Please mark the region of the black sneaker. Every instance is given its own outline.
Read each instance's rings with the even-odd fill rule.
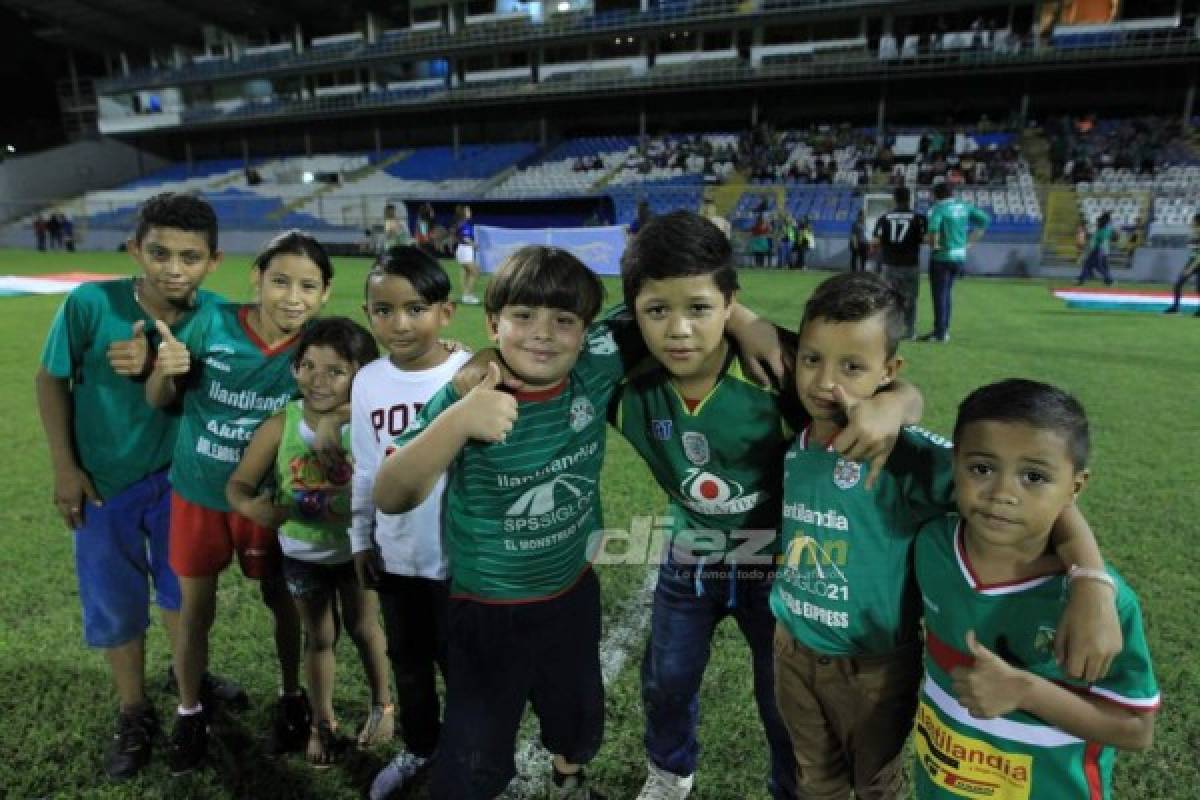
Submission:
[[[1168,314],[1172,314],[1179,313],[1180,309],[1179,305],[1173,305],[1165,309],[1163,313]]]
[[[225,707],[235,711],[243,711],[249,708],[250,703],[248,695],[244,688],[227,678],[210,672],[205,672],[202,678],[200,693],[200,700],[206,709],[210,709],[210,715],[219,707]],[[165,685],[166,692],[178,695],[178,684],[173,667],[168,663]]]
[[[105,756],[105,770],[110,779],[118,782],[131,778],[149,762],[152,751],[152,742],[159,730],[158,718],[152,706],[147,705],[133,711],[124,711],[119,713],[116,732]]]
[[[280,756],[287,753],[302,752],[306,749],[312,717],[306,693],[302,688],[297,694],[282,694],[274,707],[272,725],[266,745],[267,755]]]
[[[177,714],[175,726],[171,734],[168,759],[171,773],[177,776],[190,772],[203,764],[206,758],[208,737],[207,718],[205,712],[187,715]]]

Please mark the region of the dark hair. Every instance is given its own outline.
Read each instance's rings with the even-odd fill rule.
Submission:
[[[485,311],[495,315],[508,305],[557,308],[575,313],[589,325],[601,308],[605,294],[603,284],[591,270],[567,250],[537,245],[528,245],[518,249],[505,258],[488,284],[484,299]]]
[[[940,200],[952,197],[953,191],[948,181],[943,181],[933,186],[933,193],[935,198]]]
[[[885,314],[886,353],[889,358],[895,355],[899,341],[905,334],[907,327],[905,316],[908,304],[908,298],[892,284],[877,274],[863,272],[839,273],[823,281],[813,292],[806,304],[799,330],[801,335],[806,324],[813,320],[824,320],[832,322],[860,322],[880,313]]]
[[[177,229],[204,236],[211,255],[216,255],[218,239],[218,221],[212,206],[198,195],[164,192],[148,198],[139,209],[133,240],[140,246],[150,229],[156,227]]]
[[[1111,222],[1112,216],[1111,212],[1105,211],[1098,217],[1097,222],[1097,228],[1103,227],[1107,225]]]
[[[893,193],[893,199],[896,205],[903,208],[908,208],[911,203],[911,191],[905,186],[897,186]]]
[[[365,293],[369,295],[369,286],[372,279],[390,276],[400,277],[407,280],[417,294],[427,303],[445,302],[449,299],[452,288],[450,280],[438,261],[423,250],[415,246],[394,246],[384,252],[377,263],[369,271],[364,289]]]
[[[253,265],[261,272],[266,270],[273,259],[280,255],[295,255],[307,258],[317,265],[321,272],[323,284],[328,286],[333,279],[334,271],[332,264],[323,246],[312,236],[297,229],[293,229],[277,235],[269,241],[255,258]]]
[[[298,367],[308,348],[315,346],[326,346],[330,348],[342,358],[361,367],[379,358],[379,351],[375,339],[364,327],[345,317],[323,317],[315,320],[305,328],[292,356],[292,365]]]
[[[624,300],[631,310],[642,287],[647,281],[681,277],[709,275],[728,301],[739,287],[731,245],[724,233],[705,217],[690,211],[679,210],[651,218],[629,242],[620,261]]]
[[[991,384],[974,390],[960,404],[953,434],[955,443],[959,442],[963,429],[969,424],[981,421],[1019,422],[1038,429],[1059,433],[1066,441],[1071,460],[1077,471],[1086,466],[1090,447],[1089,426],[1084,408],[1073,396],[1051,385],[1035,381],[1015,378]]]

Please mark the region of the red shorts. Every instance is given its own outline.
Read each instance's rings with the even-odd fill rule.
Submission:
[[[230,564],[236,552],[243,575],[256,580],[281,573],[282,554],[276,532],[262,527],[234,511],[222,511],[194,504],[172,491],[171,498],[169,546],[169,564],[179,577],[215,577]]]

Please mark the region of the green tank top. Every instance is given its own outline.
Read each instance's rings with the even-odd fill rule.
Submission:
[[[280,529],[289,538],[314,544],[336,546],[346,537],[350,520],[351,482],[354,467],[347,461],[331,472],[325,469],[301,433],[300,427],[303,422],[302,401],[291,401],[284,408],[284,428],[276,459],[276,475],[279,503],[291,506],[293,516]],[[343,430],[345,452],[350,453],[349,430]]]

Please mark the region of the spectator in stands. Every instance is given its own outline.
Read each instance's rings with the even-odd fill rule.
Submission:
[[[48,227],[46,219],[40,213],[35,216],[33,223],[33,229],[35,234],[36,246],[38,251],[45,251],[47,238]]]
[[[850,270],[854,272],[866,270],[869,245],[865,228],[865,214],[861,208],[857,214],[851,228],[848,245],[850,256]]]
[[[1200,214],[1196,214],[1193,219],[1190,246],[1190,256],[1188,261],[1174,285],[1174,300],[1172,305],[1164,311],[1169,314],[1179,312],[1182,302],[1182,295],[1184,287],[1189,279],[1195,278],[1197,294],[1200,294]],[[1200,305],[1194,315],[1200,318]]]
[[[1075,285],[1081,285],[1091,278],[1094,273],[1098,272],[1103,279],[1106,286],[1111,286],[1115,284],[1108,266],[1108,256],[1111,244],[1116,240],[1116,234],[1111,222],[1112,217],[1111,212],[1106,211],[1100,215],[1088,246],[1088,251],[1083,263],[1081,271]]]
[[[990,222],[988,215],[976,207],[953,196],[953,188],[947,181],[934,186],[935,204],[929,216],[929,241],[931,250],[930,271],[931,294],[933,298],[934,330],[920,337],[919,341],[947,342],[952,308],[953,283],[965,270],[968,244],[982,234]]]
[[[465,305],[480,305],[480,300],[473,292],[474,285],[480,274],[480,270],[476,263],[476,248],[475,227],[470,206],[464,204],[457,206],[453,233],[456,244],[455,257],[463,269],[464,274],[461,301]]]

